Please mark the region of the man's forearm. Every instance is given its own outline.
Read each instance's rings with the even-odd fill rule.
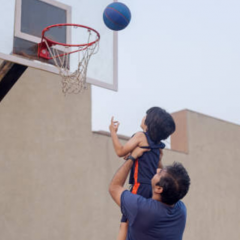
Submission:
[[[114,176],[110,184],[110,186],[122,186],[124,185],[131,168],[133,164],[133,161],[131,160],[127,160],[117,171]]]
[[[121,204],[121,195],[124,190],[123,186],[127,178],[129,172],[133,164],[132,160],[127,160],[117,171],[114,176],[110,184],[109,189],[110,194],[115,202],[120,206]]]

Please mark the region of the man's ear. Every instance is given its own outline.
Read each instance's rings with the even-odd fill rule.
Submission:
[[[155,186],[155,192],[159,194],[161,194],[163,192],[163,188],[159,186]]]

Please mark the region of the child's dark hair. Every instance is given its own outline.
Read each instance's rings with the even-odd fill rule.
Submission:
[[[147,116],[146,117],[145,123],[147,127],[147,133],[148,131],[150,137],[155,143],[159,143],[162,140],[164,140],[168,138],[175,130],[175,123],[171,115],[165,111],[165,110],[158,107],[153,107],[146,111]]]
[[[190,183],[190,178],[186,170],[182,164],[180,163],[176,163],[176,162],[171,165],[164,168],[166,172],[160,179],[160,181],[155,185],[157,185],[163,188],[163,192],[161,194],[161,201],[166,204],[170,205],[174,204],[181,199],[186,195],[189,189]]]

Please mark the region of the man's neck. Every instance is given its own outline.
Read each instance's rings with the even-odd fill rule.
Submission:
[[[153,192],[152,197],[152,199],[157,201],[161,202],[161,196],[158,194],[154,194]]]
[[[152,199],[158,201],[167,206],[172,207],[176,204],[171,205],[164,203],[161,201],[161,196],[158,194],[154,194],[153,192]]]

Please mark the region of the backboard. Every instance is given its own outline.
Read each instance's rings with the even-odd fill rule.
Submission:
[[[1,34],[0,43],[0,59],[13,63],[46,71],[58,74],[58,69],[53,65],[53,61],[44,59],[38,57],[38,45],[41,41],[42,30],[46,27],[54,24],[65,23],[72,23],[84,25],[92,28],[98,31],[100,35],[99,49],[97,53],[92,56],[88,67],[87,78],[87,82],[94,85],[112,90],[117,91],[118,82],[117,75],[117,32],[112,31],[106,27],[103,21],[103,12],[107,5],[112,2],[108,0],[20,0],[6,0],[0,9],[0,13],[2,21],[0,21],[0,30]],[[51,32],[51,38],[59,42],[77,44],[86,41],[78,35],[74,35],[69,29],[58,29]],[[76,60],[70,58],[70,70]]]

